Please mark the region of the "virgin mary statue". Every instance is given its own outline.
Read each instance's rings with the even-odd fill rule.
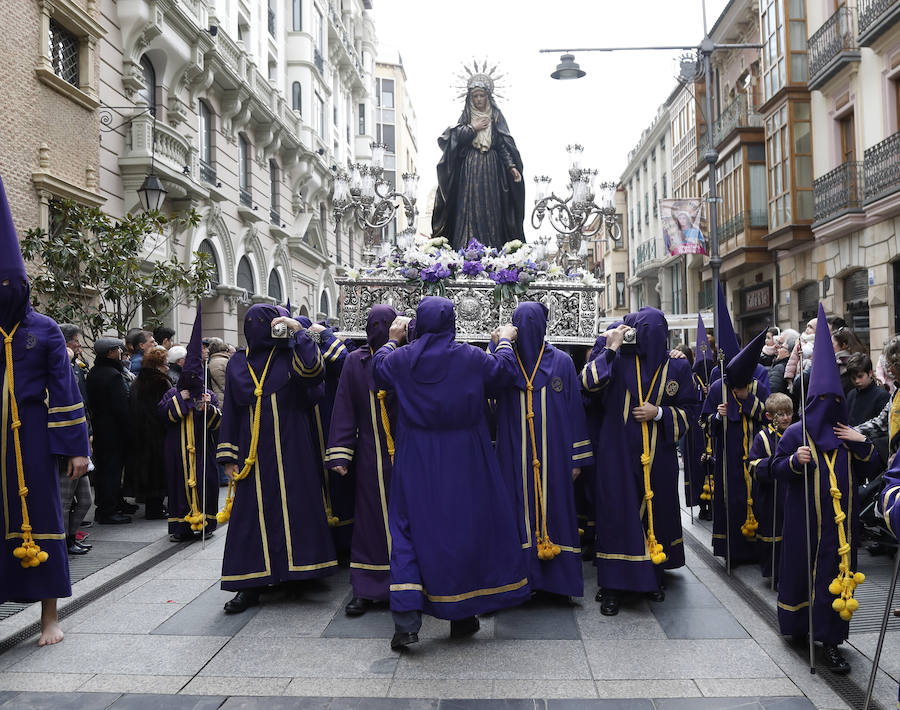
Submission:
[[[487,246],[500,247],[507,241],[524,238],[523,229],[525,196],[522,175],[523,166],[521,158],[504,116],[494,102],[494,81],[484,66],[481,72],[470,73],[466,86],[465,106],[456,125],[448,128],[437,140],[443,154],[437,166],[438,184],[432,219],[432,237],[447,237],[454,249],[463,249],[473,237]]]

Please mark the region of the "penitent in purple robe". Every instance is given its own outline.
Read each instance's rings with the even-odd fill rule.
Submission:
[[[217,527],[216,515],[219,509],[219,484],[216,463],[216,438],[214,432],[218,430],[221,422],[221,413],[216,396],[211,390],[206,389],[212,400],[207,406],[205,435],[203,409],[195,409],[195,402],[192,398],[184,399],[177,388],[171,388],[159,403],[159,412],[166,424],[163,452],[167,484],[168,533],[178,536],[191,535],[191,525],[183,520],[191,511],[192,493],[189,485],[190,471],[189,438],[188,434],[189,420],[188,413],[192,411],[194,458],[196,470],[197,507],[204,511],[207,522],[205,530],[210,533]],[[205,464],[205,509],[203,503],[204,450],[206,455]],[[204,436],[207,442],[204,449]]]
[[[354,597],[386,602],[389,598],[390,574],[390,536],[388,526],[388,504],[390,495],[392,466],[378,395],[373,376],[373,353],[388,341],[389,329],[397,314],[391,306],[375,305],[370,310],[367,321],[367,345],[347,355],[336,394],[326,457],[327,467],[345,466],[355,481],[355,518],[350,557],[350,576]],[[396,426],[394,398],[392,393],[384,399],[392,434]]]
[[[520,368],[514,387],[489,390],[494,399],[497,425],[496,448],[503,474],[513,493],[522,543],[528,565],[528,576],[530,588],[562,595],[579,597],[583,595],[583,571],[572,475],[573,469],[593,464],[593,459],[578,377],[571,357],[544,341],[547,317],[546,307],[539,303],[527,302],[519,305],[513,315],[513,323],[518,329],[516,349],[519,362],[533,379],[533,421],[537,451],[533,449],[527,418],[527,380]],[[542,529],[541,519],[545,515],[549,540],[561,550],[552,560],[539,560],[537,541]],[[532,461],[535,457],[540,461],[541,508],[536,508],[536,484]]]
[[[788,427],[778,445],[771,466],[775,477],[785,489],[783,537],[779,570],[778,599],[778,617],[781,634],[794,636],[808,633],[808,574],[812,571],[813,593],[813,639],[824,644],[838,645],[849,636],[849,624],[831,607],[837,597],[829,591],[829,586],[839,573],[839,525],[843,528],[849,548],[849,572],[856,573],[859,519],[858,504],[856,500],[858,485],[879,469],[880,461],[871,442],[853,442],[840,440],[833,431],[835,424],[848,422],[847,409],[824,309],[820,301],[812,366],[805,408],[806,432],[801,421]],[[798,460],[797,449],[804,444],[810,447],[813,461],[805,467]],[[836,486],[840,493],[838,501],[833,500],[829,461],[833,466]],[[807,555],[807,512],[809,517],[809,535],[812,560]],[[846,518],[840,523],[836,519],[835,501]],[[807,500],[803,476],[807,476],[809,495]]]
[[[270,320],[287,313],[281,308],[258,304],[248,309],[243,326],[249,349],[237,353],[230,359],[226,372],[226,386],[217,457],[220,463],[244,466],[250,449],[253,414],[257,399],[248,364],[261,382],[262,400],[257,458],[248,476],[235,484],[235,499],[228,528],[223,562],[222,589],[232,591],[333,574],[337,569],[337,561],[322,499],[322,473],[312,438],[311,412],[322,391],[324,366],[319,348],[303,331],[280,343],[270,337]]]
[[[30,288],[3,186],[0,180],[0,327],[6,335],[12,334],[12,382],[8,377],[4,338],[0,335],[0,492],[0,526],[4,542],[0,549],[0,603],[7,601],[29,602],[71,596],[67,545],[63,524],[59,487],[59,457],[89,456],[88,432],[82,400],[66,351],[64,338],[53,320],[33,310],[30,304]],[[19,428],[27,509],[34,540],[50,557],[36,567],[23,568],[12,552],[23,542],[22,524],[23,520],[12,426],[12,397],[18,404]]]
[[[455,620],[523,603],[530,595],[515,513],[492,446],[484,416],[486,383],[512,385],[518,368],[510,342],[501,339],[494,356],[470,345],[455,343],[455,317],[451,300],[428,296],[418,305],[415,342],[400,348],[391,340],[374,354],[374,383],[381,389],[394,390],[397,400],[396,448],[389,506],[389,526],[392,539],[390,605],[394,612],[421,611],[440,618]]]
[[[690,367],[686,359],[669,359],[666,345],[667,323],[661,311],[646,307],[625,317],[624,323],[637,330],[637,346],[624,345],[616,351],[605,348],[605,337],[601,336],[582,372],[582,386],[600,406],[597,429],[592,437],[599,460],[595,467],[596,531],[596,560],[599,587],[613,590],[654,592],[659,589],[662,569],[673,569],[685,565],[678,492],[677,444],[696,415],[696,400]],[[647,542],[648,523],[643,470],[641,460],[644,449],[641,423],[635,420],[631,410],[638,405],[641,392],[645,401],[661,408],[661,419],[648,422],[651,490],[655,535],[668,559],[658,566],[652,562]],[[640,363],[640,392],[638,386],[637,359]]]

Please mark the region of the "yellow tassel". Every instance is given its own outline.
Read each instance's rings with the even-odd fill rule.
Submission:
[[[647,515],[648,524],[647,545],[651,560],[656,565],[661,564],[667,560],[667,556],[663,551],[663,547],[657,540],[655,534],[653,508],[652,500],[654,496],[651,486],[651,472],[652,462],[649,452],[649,423],[644,420],[641,424],[643,448],[641,458]],[[635,355],[636,375],[638,387],[638,396],[640,403],[644,403],[639,357]],[[661,368],[657,368],[650,385],[648,394],[652,391]]]
[[[829,473],[830,491],[838,535],[838,554],[840,559],[838,576],[829,584],[828,591],[838,597],[832,604],[833,610],[839,613],[840,618],[845,621],[850,621],[854,612],[859,609],[859,602],[853,596],[854,591],[857,586],[865,581],[865,575],[860,572],[854,573],[850,571],[850,560],[851,546],[847,540],[844,523],[847,517],[841,507],[840,501],[842,497],[838,484],[835,472],[835,464],[839,449],[833,451],[831,457],[827,453],[823,454]]]

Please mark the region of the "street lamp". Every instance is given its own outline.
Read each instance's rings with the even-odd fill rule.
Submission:
[[[580,166],[584,148],[579,144],[569,144],[566,149],[569,156],[568,185],[569,195],[562,199],[549,190],[551,180],[547,175],[534,177],[536,188],[535,204],[531,220],[533,228],[539,230],[545,217],[556,232],[558,245],[557,260],[564,267],[571,268],[581,265],[587,253],[587,243],[605,226],[614,240],[618,240],[618,226],[615,220],[614,194],[616,183],[606,182],[600,184],[600,204],[596,203],[594,185],[598,171]]]
[[[332,199],[336,238],[340,239],[340,223],[346,212],[350,212],[364,232],[363,264],[369,265],[373,264],[376,254],[375,245],[382,245],[382,229],[390,223],[402,205],[408,224],[407,232],[414,232],[415,228],[418,175],[411,173],[403,173],[403,192],[392,191],[388,183],[383,179],[386,144],[373,142],[369,145],[372,150],[372,159],[370,163],[350,163],[346,169],[340,168],[335,169]]]
[[[551,78],[562,80],[578,79],[586,75],[586,72],[580,68],[578,64],[574,62],[574,55],[569,53],[561,55],[561,60],[557,67],[556,71],[551,74]]]

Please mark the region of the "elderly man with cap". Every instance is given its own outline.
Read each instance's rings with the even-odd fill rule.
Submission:
[[[89,399],[96,404],[92,410],[94,474],[92,474],[96,496],[95,521],[100,524],[123,524],[131,522],[131,517],[119,511],[122,498],[122,476],[130,430],[129,405],[129,384],[124,373],[125,369],[121,358],[125,348],[124,340],[113,337],[101,337],[94,342],[95,362],[87,377],[87,390]]]
[[[55,321],[33,310],[30,301],[30,287],[3,185],[0,180],[0,371],[2,375],[0,417],[4,445],[0,454],[0,528],[3,532],[3,544],[0,548],[0,601],[42,602],[40,646],[57,643],[64,637],[57,616],[57,598],[71,596],[66,538],[62,517],[58,478],[61,464],[72,479],[83,476],[88,466],[88,435],[83,404],[67,355],[64,339]]]

